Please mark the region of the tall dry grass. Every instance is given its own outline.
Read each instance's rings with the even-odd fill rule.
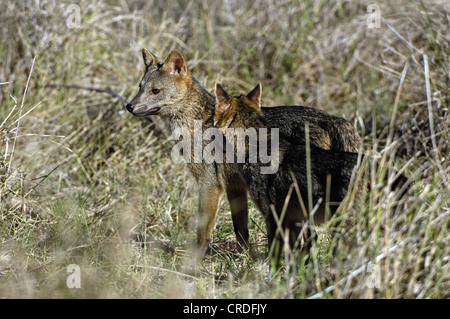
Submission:
[[[138,298],[177,297],[221,298],[238,297],[448,298],[450,290],[449,261],[449,123],[449,6],[446,1],[380,1],[380,28],[367,28],[367,2],[288,1],[109,1],[73,2],[80,7],[80,27],[68,27],[74,22],[70,5],[51,1],[0,2],[0,124],[0,211],[0,297],[133,297]],[[299,266],[299,273],[282,272],[267,284],[267,262],[236,252],[228,205],[223,201],[215,232],[214,255],[206,257],[198,277],[181,272],[188,245],[195,239],[196,201],[193,180],[182,165],[173,164],[161,121],[141,121],[128,115],[119,99],[98,92],[48,87],[52,84],[73,84],[110,90],[128,99],[134,95],[143,70],[140,49],[145,46],[163,59],[175,47],[183,52],[193,75],[210,91],[217,79],[236,92],[246,91],[261,81],[264,105],[302,104],[315,106],[354,122],[364,139],[365,150],[410,177],[411,191],[401,204],[389,194],[382,178],[384,172],[368,165],[360,177],[370,179],[375,187],[359,201],[350,194],[337,218],[349,221],[339,235],[331,236],[332,221],[323,227],[310,263]],[[255,247],[263,249],[265,243],[264,224],[256,210],[252,209],[250,231]],[[68,264],[77,264],[81,267],[82,289],[68,289],[66,283]],[[294,261],[286,260],[285,269],[294,268]]]

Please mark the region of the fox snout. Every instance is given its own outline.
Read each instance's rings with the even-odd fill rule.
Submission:
[[[161,108],[159,107],[154,106],[152,107],[146,104],[142,103],[135,103],[132,101],[127,104],[126,103],[126,108],[129,112],[135,116],[139,117],[143,117],[153,115],[159,114],[159,112]]]
[[[152,115],[159,114],[160,108],[161,107],[149,105],[144,101],[141,100],[142,98],[141,94],[139,94],[129,102],[126,104],[126,108],[129,112],[135,116],[139,117],[143,117]]]

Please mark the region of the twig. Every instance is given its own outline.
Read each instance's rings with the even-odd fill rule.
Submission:
[[[410,48],[414,50],[418,53],[422,55],[424,55],[424,53],[413,45],[413,44],[408,41],[395,30],[381,15],[380,17],[381,21],[395,34],[398,38],[407,44]]]
[[[429,74],[428,57],[426,54],[423,54],[424,65],[425,81],[426,87],[427,103],[429,123],[430,129],[431,139],[433,147],[433,154],[435,158],[436,164],[441,174],[440,174],[445,185],[448,189],[449,186],[445,172],[441,164],[439,159],[434,126],[434,121],[432,109],[431,93],[430,84]]]
[[[16,145],[17,136],[19,131],[20,123],[21,116],[29,85],[36,58],[36,55],[33,59],[31,67],[27,81],[21,105],[19,112],[19,119],[18,117],[16,132],[14,140],[10,157],[10,161],[7,170],[6,174],[7,176],[11,167]]]
[[[4,91],[11,97],[15,104],[14,106],[8,115],[7,115],[2,123],[1,125],[0,123],[0,128],[4,127],[3,126],[9,118],[13,113],[18,104],[18,103],[15,97],[9,92],[2,87],[5,84],[14,83],[12,82],[3,82],[5,83],[0,83],[0,88]]]
[[[67,159],[61,163],[60,163],[52,169],[46,174],[42,176],[35,178],[34,179],[34,180],[39,179],[41,179],[38,183],[34,185],[31,189],[24,197],[28,196],[30,194],[46,179],[57,169],[61,166],[69,162],[70,158],[68,159]]]
[[[92,91],[104,93],[106,93],[115,97],[119,99],[125,105],[129,103],[130,102],[121,96],[111,91],[104,89],[92,87],[76,85],[60,84],[50,84],[45,87],[61,88],[78,89]]]
[[[408,61],[407,61],[402,72],[400,80],[398,89],[395,97],[394,106],[389,127],[389,133],[387,145],[390,145],[393,137],[394,129],[394,125],[399,102],[404,82],[408,68]]]

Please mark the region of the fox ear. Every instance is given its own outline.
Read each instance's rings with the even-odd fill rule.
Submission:
[[[228,100],[229,99],[229,95],[228,94],[219,83],[216,83],[215,90],[216,98],[217,102],[224,102]]]
[[[258,84],[252,91],[247,94],[246,98],[251,102],[251,106],[257,109],[258,110],[260,110],[261,104],[260,105],[261,97],[261,92],[262,88],[261,84]]]
[[[230,109],[231,103],[230,98],[228,94],[222,87],[219,83],[216,83],[215,90],[216,98],[216,102],[214,116],[214,125],[220,128],[225,130],[228,125],[230,114],[231,113],[226,111]]]
[[[169,55],[164,63],[164,67],[168,70],[171,75],[178,75],[184,77],[189,73],[188,71],[186,62],[181,52],[177,50],[173,50]]]
[[[142,51],[144,63],[147,68],[151,66],[161,62],[161,61],[148,50],[145,48],[143,48]]]

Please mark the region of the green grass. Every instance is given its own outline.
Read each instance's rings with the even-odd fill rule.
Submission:
[[[66,6],[32,1],[0,3],[0,84],[0,100],[0,297],[53,298],[278,298],[318,296],[324,298],[450,298],[450,241],[449,105],[450,97],[448,20],[449,8],[439,1],[380,3],[381,14],[391,28],[382,22],[380,29],[366,29],[367,3],[271,1],[188,2],[168,1],[159,3],[100,1],[80,4],[81,28],[68,28]],[[358,178],[370,179],[374,187],[357,200],[352,188],[338,215],[319,229],[319,238],[308,264],[301,260],[285,261],[283,270],[268,283],[269,262],[263,258],[267,242],[262,218],[251,202],[250,238],[257,253],[255,258],[237,251],[228,203],[222,199],[214,234],[213,253],[206,256],[195,276],[190,270],[191,246],[195,239],[197,199],[194,180],[182,164],[173,163],[164,125],[158,118],[154,123],[132,117],[118,100],[106,94],[79,90],[46,87],[54,82],[106,88],[129,99],[136,93],[143,70],[140,49],[146,47],[163,59],[175,47],[183,52],[193,75],[211,92],[217,79],[233,92],[243,92],[263,83],[263,105],[301,104],[315,106],[354,122],[364,141],[365,151],[398,168],[412,180],[411,191],[401,203],[390,197],[382,180],[384,170],[366,166]],[[81,270],[81,289],[67,289],[67,265],[78,264]],[[376,288],[369,288],[375,273],[363,270],[365,265],[375,265],[379,275]],[[427,89],[422,54],[429,56],[429,93]],[[336,219],[344,221],[337,235],[332,235]],[[407,62],[408,66],[401,86],[401,75]]]

